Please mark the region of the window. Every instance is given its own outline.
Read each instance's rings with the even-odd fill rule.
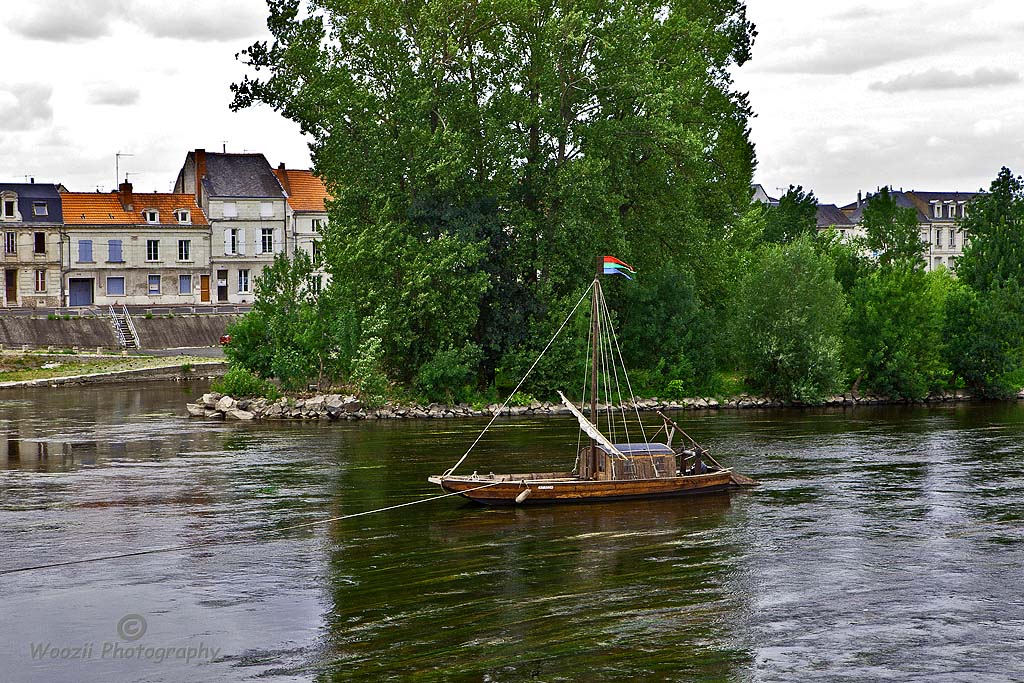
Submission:
[[[933,202],[933,215],[937,218],[941,217],[942,213],[942,208],[941,204],[937,202]]]
[[[5,232],[5,254],[15,254],[17,250],[16,239],[16,232]]]
[[[38,201],[33,202],[33,216],[48,216],[48,208],[46,202]]]
[[[267,228],[261,228],[261,253],[267,254],[274,252],[274,230]]]
[[[178,261],[190,261],[190,248],[191,240],[178,240]]]
[[[192,294],[192,278],[191,274],[183,274],[179,276],[179,294]]]
[[[159,240],[147,240],[146,261],[155,261],[159,260]]]
[[[81,263],[90,263],[93,261],[92,254],[92,240],[79,240],[78,242],[78,261]]]
[[[322,228],[323,223],[322,219],[315,218],[317,219],[312,219],[312,230],[315,232],[320,233]]]
[[[238,271],[238,293],[249,293],[249,269],[242,269]]]
[[[34,232],[34,254],[46,254],[46,237],[45,232]]]
[[[245,251],[245,238],[244,229],[240,228],[231,228],[224,231],[225,245],[225,255],[244,255]]]
[[[260,216],[263,218],[270,218],[274,216],[274,208],[272,202],[260,202]]]
[[[161,275],[148,275],[148,293],[151,295],[157,295],[161,294]]]
[[[190,214],[189,210],[183,209],[177,209],[174,213],[176,220],[181,224],[186,224],[190,223]]]
[[[46,270],[40,269],[35,271],[35,292],[40,293],[44,293],[47,291]]]
[[[966,217],[966,202],[961,202],[959,206],[960,206],[960,216],[962,217]]]
[[[148,223],[159,223],[159,212],[155,209],[145,209],[143,213],[144,220]]]
[[[236,203],[232,202],[224,202],[222,209],[222,213],[224,218],[236,218],[238,214],[237,211],[237,207]]]
[[[125,279],[122,275],[115,277],[108,277],[106,281],[107,296],[123,296],[125,293]]]
[[[950,229],[949,240],[949,247],[956,247],[956,229]]]
[[[12,199],[3,199],[3,218],[8,219],[14,219],[16,216],[16,200]]]
[[[320,266],[321,256],[321,249],[320,242],[314,239],[311,244],[311,251],[313,264],[316,268]]]
[[[108,240],[108,262],[118,263],[123,262],[122,251],[122,240]]]
[[[321,294],[322,288],[322,277],[319,275],[314,275],[312,281],[312,292],[317,295]]]
[[[943,230],[937,227],[935,235],[935,246],[940,247],[942,246],[942,240]]]

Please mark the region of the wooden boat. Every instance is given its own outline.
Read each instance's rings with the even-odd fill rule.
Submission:
[[[589,439],[589,445],[579,448],[573,470],[564,472],[454,475],[454,470],[460,466],[501,411],[497,411],[492,419],[455,466],[441,475],[432,476],[427,479],[444,490],[486,505],[516,505],[644,499],[717,492],[735,487],[756,485],[755,481],[723,467],[701,446],[668,417],[658,412],[663,424],[653,438],[664,432],[664,442],[654,441],[646,436],[624,366],[622,372],[630,392],[629,406],[635,411],[643,442],[612,443],[601,427],[615,433],[617,418],[622,417],[622,430],[629,438],[629,429],[626,425],[626,406],[620,393],[618,407],[610,399],[602,404],[598,401],[599,387],[619,387],[615,356],[621,363],[621,356],[604,300],[600,279],[601,273],[612,274],[605,265],[610,256],[599,260],[597,276],[574,310],[591,292],[591,326],[589,412],[593,422],[584,413],[584,407],[576,405],[559,392],[562,403],[577,420],[582,431]],[[687,440],[683,446],[672,446],[677,431]],[[517,392],[528,376],[528,372],[517,388]],[[605,375],[603,384],[600,376],[602,369]]]

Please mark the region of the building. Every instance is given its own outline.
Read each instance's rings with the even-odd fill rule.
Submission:
[[[857,226],[836,204],[817,204],[816,225],[818,230],[834,229],[844,238],[852,236],[857,232]]]
[[[37,183],[33,182],[0,184],[0,225],[4,239],[4,273],[3,306],[11,307],[60,306],[64,298],[61,268],[64,245],[62,238],[63,217],[60,196],[61,185]]]
[[[290,255],[303,250],[310,256],[319,274],[325,276],[321,266],[322,229],[327,223],[326,203],[330,198],[323,181],[310,170],[287,169],[282,162],[274,172],[287,195],[289,243],[286,248]]]
[[[256,279],[278,254],[285,251],[284,240],[288,209],[284,190],[263,154],[209,153],[201,148],[188,153],[174,187],[174,193],[192,194],[210,224],[211,242],[212,299],[219,303],[252,303]]]
[[[890,194],[898,206],[915,211],[922,242],[926,245],[926,271],[944,267],[955,269],[956,261],[963,252],[963,247],[968,237],[959,223],[969,212],[968,204],[979,194],[968,192],[922,192],[914,190],[907,191],[890,189]],[[870,193],[865,197],[859,191],[857,201],[840,208],[855,226],[851,233],[863,235],[862,223],[864,209],[873,197]]]
[[[191,194],[134,193],[131,183],[123,182],[117,192],[105,193],[62,192],[61,196],[65,228],[69,247],[65,265],[69,306],[106,306],[111,304],[192,305],[211,302],[210,265],[211,241],[208,221]]]
[[[769,196],[764,188],[762,184],[751,184],[751,201],[771,206],[778,206],[779,200],[778,198],[774,198]]]

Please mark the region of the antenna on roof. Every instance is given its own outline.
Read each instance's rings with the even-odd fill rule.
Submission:
[[[114,186],[118,187],[120,183],[119,163],[120,157],[127,157],[134,156],[134,154],[128,153],[123,153],[118,151],[115,155],[115,182]]]
[[[226,153],[226,146],[227,140],[222,140],[222,153]]]

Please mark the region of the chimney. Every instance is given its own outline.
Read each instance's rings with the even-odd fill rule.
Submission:
[[[127,181],[120,183],[118,189],[120,202],[124,210],[128,212],[133,212],[133,187],[131,183]]]
[[[31,177],[30,180],[30,184],[34,184],[35,182],[35,181],[34,177]]]
[[[279,175],[279,179],[282,186],[287,196],[291,196],[290,185],[288,181],[288,177],[286,171],[286,166],[284,162],[280,162],[278,167]]]
[[[195,162],[195,194],[198,205],[202,206],[203,201],[202,196],[202,179],[206,174],[206,154],[205,149],[196,149],[194,154]]]
[[[863,201],[862,196],[862,191],[858,190],[857,200],[857,204],[856,205],[858,209],[861,208],[862,202]]]

